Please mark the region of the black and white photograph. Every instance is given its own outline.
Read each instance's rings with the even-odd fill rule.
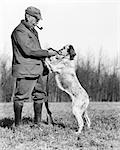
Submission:
[[[25,0],[2,0],[0,6],[0,150],[120,150],[120,1],[118,0]]]

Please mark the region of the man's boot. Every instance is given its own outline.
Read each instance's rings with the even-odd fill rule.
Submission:
[[[15,121],[15,125],[16,127],[20,125],[21,123],[21,119],[22,113],[23,103],[16,101],[14,103],[14,111]]]
[[[43,103],[40,103],[34,102],[34,106],[33,104],[34,108],[34,123],[39,124],[41,121],[42,111],[42,107]]]

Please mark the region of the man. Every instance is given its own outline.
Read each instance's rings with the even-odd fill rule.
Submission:
[[[21,124],[21,120],[23,104],[24,102],[32,97],[32,98],[34,102],[34,122],[38,124],[41,120],[41,117],[42,105],[46,98],[46,92],[44,88],[43,81],[44,60],[46,57],[50,57],[56,55],[56,52],[52,51],[52,49],[48,51],[42,49],[39,41],[38,34],[34,27],[38,24],[39,20],[41,20],[42,19],[40,10],[34,7],[28,7],[25,11],[25,20],[22,20],[19,25],[15,28],[11,35],[13,52],[12,69],[12,73],[13,75],[16,79],[16,86],[14,92],[13,100],[13,104],[15,120],[15,126],[19,126]]]

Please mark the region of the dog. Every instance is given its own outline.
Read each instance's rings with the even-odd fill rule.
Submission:
[[[73,46],[71,45],[66,45],[60,50],[59,50],[57,55],[49,58],[46,58],[45,62],[49,69],[49,70],[55,74],[55,77],[57,85],[61,90],[66,92],[71,97],[72,103],[72,111],[78,123],[78,130],[76,133],[80,134],[86,121],[86,123],[89,129],[90,127],[90,120],[87,113],[87,108],[89,104],[89,97],[87,93],[78,80],[77,76],[76,75],[76,65],[75,61],[76,53]]]

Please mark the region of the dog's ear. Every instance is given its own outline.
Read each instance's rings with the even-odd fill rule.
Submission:
[[[68,52],[70,56],[70,60],[73,60],[76,54],[76,53],[73,46],[71,45],[69,45],[69,47]]]

